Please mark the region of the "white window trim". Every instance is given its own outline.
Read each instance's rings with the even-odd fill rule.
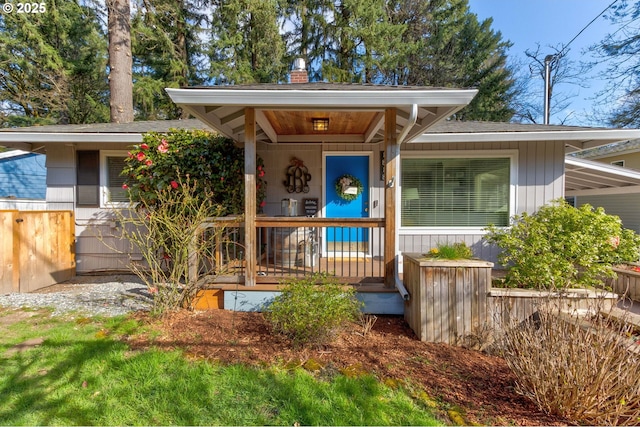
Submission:
[[[489,158],[510,158],[510,164],[509,213],[509,218],[515,215],[517,207],[517,198],[518,160],[519,152],[516,148],[509,150],[471,150],[447,151],[443,150],[425,151],[405,151],[400,153],[400,161],[398,165],[398,176],[402,177],[402,160],[408,158],[426,158],[430,159],[445,158],[466,158],[470,159]],[[422,235],[443,234],[454,235],[485,234],[485,227],[469,226],[441,227],[414,226],[410,227],[398,225],[399,235]],[[401,224],[400,220],[401,212],[401,206],[397,209],[398,213],[397,224]],[[402,184],[401,181],[398,190],[398,194],[402,194]]]
[[[108,176],[107,157],[127,157],[129,153],[125,150],[100,150],[100,206],[102,208],[115,208],[128,207],[130,202],[109,202]]]

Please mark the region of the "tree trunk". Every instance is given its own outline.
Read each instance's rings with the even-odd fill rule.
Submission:
[[[132,61],[130,24],[130,5],[129,0],[107,0],[109,45],[109,61],[110,115],[112,123],[125,123],[134,121],[133,102]]]

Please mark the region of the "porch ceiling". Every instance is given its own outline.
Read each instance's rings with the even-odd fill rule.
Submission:
[[[240,142],[244,142],[244,113],[246,107],[256,108],[256,140],[268,143],[320,143],[325,142],[378,143],[384,140],[384,113],[386,108],[396,108],[397,135],[402,133],[408,125],[405,141],[413,139],[435,124],[445,119],[468,104],[478,91],[473,89],[452,89],[390,86],[311,83],[307,84],[275,85],[223,86],[200,88],[165,89],[173,101],[187,111],[226,136]],[[313,118],[329,118],[329,128],[327,132],[314,131],[312,127]],[[415,123],[410,120],[413,104],[417,105],[417,117]]]
[[[567,156],[565,159],[565,196],[572,196],[602,195],[613,194],[625,194],[640,193],[640,172],[621,167],[610,165],[604,163]]]

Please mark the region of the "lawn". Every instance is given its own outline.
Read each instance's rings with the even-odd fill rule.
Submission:
[[[179,349],[170,350],[154,347],[133,351],[126,341],[143,333],[146,337],[155,335],[154,327],[126,317],[106,318],[89,318],[74,316],[51,316],[49,312],[0,309],[0,425],[293,425],[297,423],[304,425],[441,425],[445,422],[437,417],[445,408],[431,408],[407,388],[382,382],[370,374],[347,376],[337,371],[316,373],[282,363],[249,366],[245,364],[223,364],[193,357]]]

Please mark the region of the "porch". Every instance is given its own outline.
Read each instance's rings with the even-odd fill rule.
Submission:
[[[204,225],[203,233],[215,233],[214,246],[205,253],[191,253],[190,273],[207,291],[202,293],[204,300],[200,304],[201,308],[221,308],[245,311],[259,311],[286,280],[307,277],[320,273],[335,277],[341,282],[356,287],[359,297],[365,305],[365,311],[380,314],[404,314],[403,298],[394,286],[385,285],[384,231],[385,221],[379,218],[258,217],[256,219],[256,243],[247,245],[245,223],[234,217],[217,218]],[[249,265],[247,251],[255,252],[255,264]]]

